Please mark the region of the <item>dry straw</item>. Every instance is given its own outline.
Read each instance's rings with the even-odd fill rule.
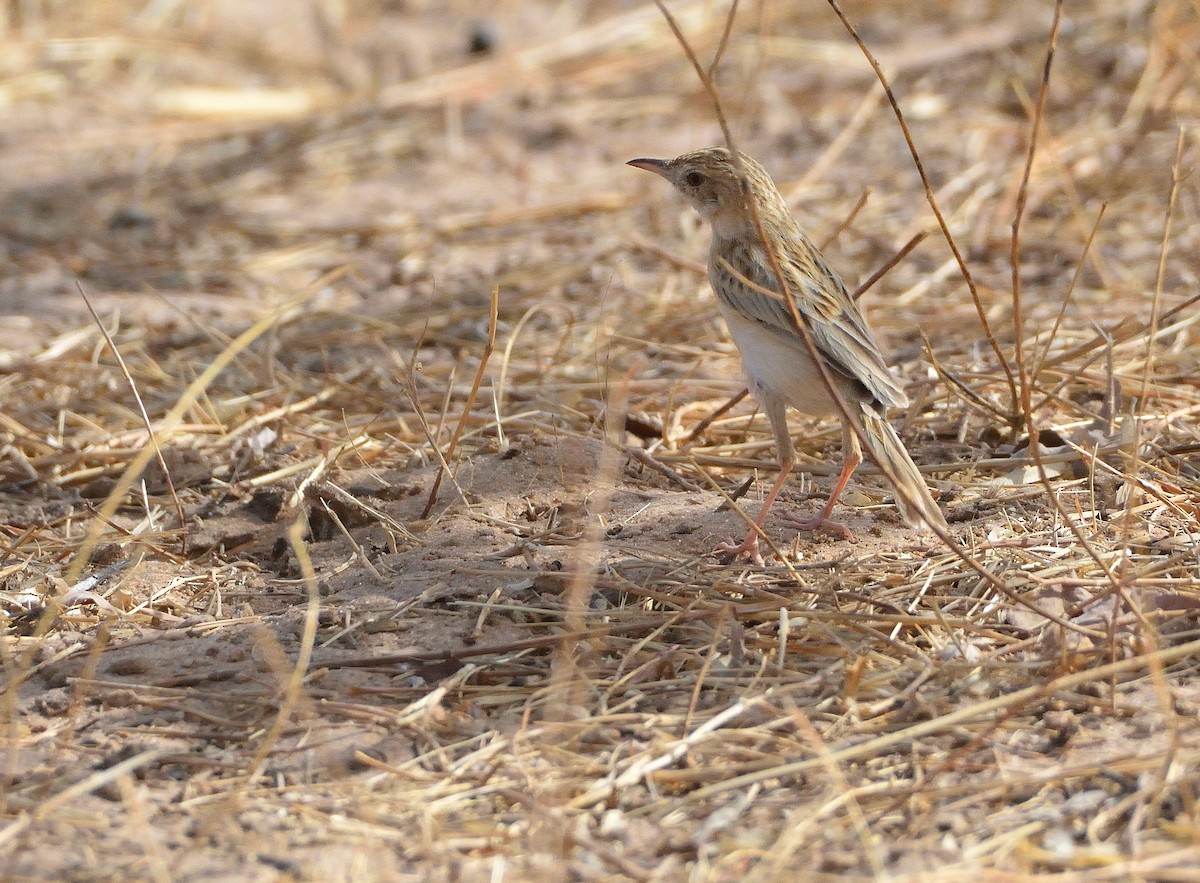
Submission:
[[[1200,558],[1196,282],[1200,20],[1187,4],[1014,4],[977,19],[964,9],[676,1],[621,11],[594,4],[498,4],[489,23],[461,4],[313,4],[281,21],[287,52],[232,18],[231,5],[92,3],[80,18],[52,5],[18,4],[0,16],[6,150],[0,157],[6,322],[0,394],[0,679],[0,863],[14,879],[252,878],[277,871],[301,879],[963,879],[1187,879],[1195,867]],[[774,458],[696,268],[705,243],[680,205],[622,172],[624,159],[719,141],[718,102],[736,141],[761,158],[861,299],[902,373],[914,404],[893,418],[950,514],[951,534],[932,542],[891,520],[882,478],[865,468],[845,509],[862,541],[855,547],[766,530],[777,556],[765,568],[716,564],[709,550],[737,532]],[[801,470],[784,503],[801,511],[827,490],[837,429],[796,423]],[[496,25],[502,40],[490,54],[467,58],[465,35]],[[204,95],[203,115],[173,101]]]

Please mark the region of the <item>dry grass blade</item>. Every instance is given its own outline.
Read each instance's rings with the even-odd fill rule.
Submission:
[[[179,524],[181,553],[187,555],[187,533],[185,516],[176,489],[153,427],[140,394],[122,355],[87,296],[83,286],[77,282],[78,291],[93,319],[103,335],[110,351],[117,361],[134,397],[147,432],[148,441],[153,450],[167,483],[169,492],[175,507]]]
[[[304,542],[305,526],[303,519],[297,519],[287,530],[288,543],[300,567],[307,590],[308,601],[304,616],[303,627],[295,662],[284,678],[277,713],[270,727],[264,735],[249,764],[245,782],[246,789],[255,787],[268,759],[277,748],[279,740],[284,731],[292,722],[292,717],[302,699],[301,691],[308,669],[315,643],[320,607],[320,599],[316,575]]]
[[[726,880],[1192,879],[1197,862],[1191,772],[1200,762],[1200,468],[1196,269],[1200,11],[1184,1],[1064,4],[1049,63],[1050,4],[854,5],[854,28],[888,77],[881,79],[825,5],[668,0],[655,4],[206,3],[88,4],[8,4],[0,14],[0,202],[0,877],[25,880],[255,879]],[[897,419],[959,542],[951,547],[901,525],[879,470],[857,471],[842,508],[857,545],[764,523],[771,565],[720,564],[710,550],[736,530],[772,466],[772,436],[743,387],[701,266],[706,234],[688,209],[621,167],[627,156],[673,155],[722,138],[752,148],[847,278],[884,268],[870,317],[913,402]],[[802,514],[827,497],[840,435],[836,421],[793,422],[799,465],[778,503]],[[931,192],[959,258],[931,240],[896,249],[927,227]],[[170,103],[184,93],[213,99],[202,116]],[[903,159],[906,128],[924,179]],[[904,108],[899,130],[880,102]]]
[[[436,501],[438,491],[448,462],[453,459],[458,444],[462,436],[468,416],[473,406],[487,368],[488,363],[494,350],[499,308],[499,287],[494,287],[491,295],[487,337],[477,370],[465,403],[462,414],[455,428],[431,487],[425,507],[420,518],[424,519],[428,517]]]
[[[157,434],[166,435],[174,429],[183,415],[202,395],[205,387],[245,349],[281,321],[295,315],[301,301],[296,301],[263,316],[229,344],[188,387],[169,412],[159,421]],[[129,464],[98,511],[96,520],[76,552],[66,573],[67,582],[77,581],[99,541],[104,522],[113,515],[123,502],[125,495],[139,477],[158,449],[157,445],[147,444]]]
[[[907,256],[928,236],[927,232],[923,231],[915,235],[890,258],[867,278],[852,294],[853,299],[857,300],[868,291]]]
[[[1020,399],[1014,402],[1013,414],[1018,415],[1024,424],[1029,442],[1029,450],[1040,482],[1045,491],[1048,502],[1054,507],[1077,541],[1106,576],[1113,580],[1114,589],[1118,587],[1113,573],[1081,528],[1067,513],[1059,501],[1042,459],[1041,435],[1036,424],[1032,402],[1033,390],[1025,349],[1024,305],[1022,299],[1021,258],[1021,227],[1025,212],[1029,185],[1050,86],[1052,68],[1061,22],[1062,0],[1056,0],[1037,101],[1032,119],[1028,150],[1022,172],[1011,230],[1010,259],[1014,337],[1014,362],[1017,368]]]
[[[1174,662],[1200,650],[1200,640],[1183,645],[1065,676],[1049,683],[1031,686],[1006,695],[965,707],[945,716],[915,724],[861,744],[845,748],[830,754],[783,765],[758,773],[750,774],[699,789],[689,797],[699,802],[722,792],[739,789],[763,780],[796,775],[829,763],[843,763],[881,754],[884,749],[900,744],[907,744],[959,724],[976,719],[985,719],[999,712],[1022,707],[1032,702],[1076,685],[1099,682],[1110,676],[1144,668],[1152,668]]]
[[[857,44],[870,64],[882,86],[898,122],[923,185],[926,199],[953,255],[970,293],[985,337],[996,356],[1009,384],[1012,402],[1015,408],[1018,397],[1016,382],[1009,364],[993,332],[972,274],[951,232],[948,224],[938,204],[924,164],[916,147],[901,109],[882,68],[842,9],[837,0],[828,0],[830,6]]]
[[[1059,310],[1046,337],[1046,342],[1033,367],[1029,374],[1029,384],[1031,388],[1036,387],[1048,355],[1063,321],[1072,294],[1076,289],[1080,275],[1085,265],[1085,259],[1090,252],[1104,215],[1107,205],[1102,205],[1090,230],[1078,261],[1075,273],[1068,288],[1064,293]],[[1047,396],[1036,405],[1030,406],[1034,414],[1051,401],[1051,397]]]

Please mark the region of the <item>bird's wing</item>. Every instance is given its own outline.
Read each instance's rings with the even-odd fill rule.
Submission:
[[[796,245],[780,260],[780,268],[788,284],[789,293],[810,334],[814,345],[826,359],[827,366],[836,374],[857,382],[882,405],[889,407],[907,405],[907,397],[885,362],[873,335],[840,278],[813,246],[798,237],[792,240]],[[715,243],[710,258],[710,277],[715,292],[729,308],[795,341],[798,348],[806,345],[796,327],[791,308],[778,293],[778,279],[760,243],[723,244]]]

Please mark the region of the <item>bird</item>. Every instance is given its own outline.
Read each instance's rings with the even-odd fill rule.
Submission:
[[[762,565],[759,538],[768,514],[795,465],[795,452],[787,421],[786,406],[813,417],[842,416],[843,464],[825,506],[812,518],[784,517],[785,524],[803,531],[824,531],[855,542],[853,532],[832,517],[834,506],[866,452],[895,487],[898,511],[908,525],[948,532],[948,524],[902,441],[886,418],[887,408],[907,406],[908,398],[886,362],[877,341],[842,280],[801,228],[768,173],[749,155],[718,146],[686,153],[671,159],[637,158],[626,164],[665,177],[712,227],[707,274],[721,313],[741,357],[748,385],[769,420],[779,462],[779,473],[745,539],[740,544],[722,543],[716,550],[732,558],[744,555]]]

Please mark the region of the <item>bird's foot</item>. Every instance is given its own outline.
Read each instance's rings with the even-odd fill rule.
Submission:
[[[758,533],[753,529],[741,543],[722,542],[713,550],[721,564],[730,564],[744,556],[754,565],[760,567],[765,564],[759,545]]]
[[[780,519],[784,524],[801,532],[820,532],[833,535],[852,543],[856,543],[857,539],[851,529],[840,522],[834,520],[824,513],[804,518],[786,515]]]

